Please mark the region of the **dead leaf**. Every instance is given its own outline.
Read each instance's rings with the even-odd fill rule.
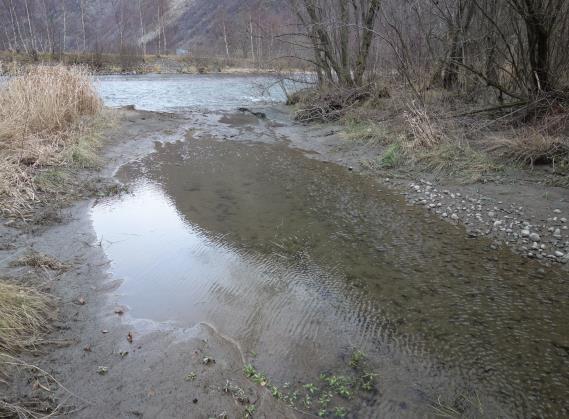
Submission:
[[[83,350],[85,352],[90,352],[92,351],[91,346],[92,345],[88,345],[84,347]]]
[[[85,305],[86,303],[86,301],[84,297],[79,297],[77,301],[78,304],[81,305]]]
[[[127,336],[127,341],[130,343],[134,342],[133,341],[133,336],[131,332],[129,332]]]

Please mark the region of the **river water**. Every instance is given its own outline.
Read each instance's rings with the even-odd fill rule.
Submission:
[[[154,153],[121,167],[116,176],[130,186],[132,193],[97,203],[92,210],[93,225],[112,263],[111,274],[124,280],[119,291],[131,317],[184,328],[204,321],[239,342],[249,360],[275,383],[306,398],[306,384],[324,388],[327,382],[321,375],[347,378],[352,395],[346,398],[335,396],[324,413],[341,415],[343,407],[351,417],[569,417],[569,318],[567,278],[557,271],[545,271],[535,262],[515,255],[506,249],[493,250],[485,239],[468,239],[464,231],[404,202],[401,196],[335,164],[321,162],[292,147],[285,136],[269,122],[251,122],[232,132],[224,121],[236,106],[258,106],[285,125],[286,118],[269,105],[282,100],[282,95],[273,88],[271,98],[262,94],[258,84],[271,85],[269,78],[230,76],[136,76],[103,78],[98,82],[106,103],[111,106],[134,104],[139,108],[187,113],[207,112],[207,122],[177,141],[157,144]],[[316,400],[299,407],[315,415],[321,410]],[[372,388],[361,389],[369,373],[374,373]],[[365,359],[355,367],[353,354],[365,352]]]

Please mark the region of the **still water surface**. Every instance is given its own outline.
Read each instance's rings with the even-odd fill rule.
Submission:
[[[487,240],[467,238],[463,230],[445,223],[417,208],[407,206],[401,197],[379,187],[372,180],[335,165],[310,159],[281,139],[273,143],[215,139],[208,135],[194,138],[189,135],[185,141],[157,144],[155,153],[121,168],[116,176],[132,185],[133,193],[96,204],[92,212],[94,226],[112,263],[112,273],[125,281],[119,291],[132,316],[187,327],[200,322],[212,323],[223,333],[237,340],[259,370],[266,372],[276,384],[317,382],[320,372],[349,373],[346,363],[355,348],[367,353],[370,370],[378,373],[378,391],[344,402],[354,417],[433,417],[445,406],[466,417],[565,417],[569,415],[569,319],[567,278],[557,271],[543,271],[536,262],[513,255],[508,249],[491,250]],[[249,79],[232,79],[238,96],[247,91]],[[120,90],[128,102],[138,104],[135,87]],[[208,95],[199,106],[209,107],[225,100]],[[182,102],[180,109],[195,106]]]

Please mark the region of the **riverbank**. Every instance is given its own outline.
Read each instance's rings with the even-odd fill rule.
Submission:
[[[525,256],[538,259],[546,264],[569,262],[569,153],[569,140],[567,136],[567,113],[560,109],[554,114],[532,123],[522,123],[516,113],[495,114],[480,112],[471,104],[440,91],[428,92],[422,105],[398,92],[394,98],[385,90],[373,91],[364,90],[362,98],[343,109],[344,101],[325,94],[304,98],[303,92],[292,100],[297,104],[293,109],[294,117],[303,121],[307,118],[317,123],[307,127],[327,135],[322,141],[303,142],[304,146],[325,154],[331,161],[348,162],[355,169],[371,174],[387,185],[403,191],[409,203],[422,206],[428,211],[456,225],[462,225],[471,237],[488,236],[495,240],[495,246],[506,245]],[[320,104],[323,114],[311,112],[312,101]],[[336,100],[335,107],[321,104]]]
[[[41,54],[34,58],[28,55],[4,52],[0,52],[0,75],[8,75],[18,74],[22,68],[40,65],[50,65],[83,66],[95,75],[122,75],[145,74],[274,74],[286,70],[287,73],[307,73],[307,68],[297,68],[285,60],[274,60],[269,64],[259,64],[249,59],[228,59],[224,57],[197,57],[186,55],[131,55],[119,54],[71,53],[60,56],[53,56],[49,54]]]

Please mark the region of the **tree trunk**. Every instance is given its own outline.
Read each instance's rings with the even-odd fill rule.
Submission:
[[[364,33],[362,34],[359,52],[356,63],[356,68],[354,78],[355,85],[361,85],[363,82],[363,78],[366,68],[373,35],[373,31],[375,26],[376,15],[380,5],[380,0],[370,0],[369,6],[364,19]]]
[[[141,40],[143,51],[143,56],[146,56],[146,45],[145,36],[144,23],[142,7],[142,0],[138,0],[139,18],[140,22],[141,36]]]

